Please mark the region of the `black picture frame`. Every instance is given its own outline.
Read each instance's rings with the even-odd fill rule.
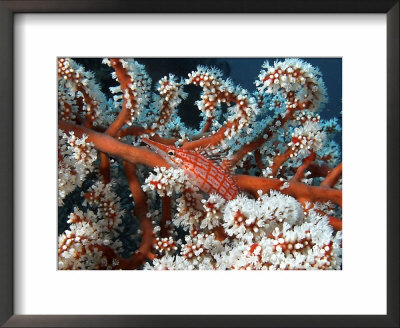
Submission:
[[[166,327],[196,327],[200,326],[215,327],[316,327],[399,327],[399,170],[399,45],[399,0],[270,0],[206,0],[198,1],[176,0],[90,0],[40,0],[36,1],[0,0],[0,61],[1,65],[0,84],[0,146],[2,151],[0,158],[0,207],[1,211],[0,222],[0,323],[5,327]],[[119,315],[117,316],[81,315],[14,315],[13,281],[13,203],[14,199],[13,176],[18,173],[14,171],[13,152],[13,28],[14,14],[22,13],[128,13],[361,13],[385,13],[387,18],[387,243],[387,315],[307,315],[303,316],[293,315],[284,316],[276,315],[227,316],[223,315],[204,316],[200,315],[140,316]]]

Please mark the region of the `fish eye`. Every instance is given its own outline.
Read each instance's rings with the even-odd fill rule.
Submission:
[[[174,156],[174,151],[173,150],[169,150],[168,153],[169,156]]]

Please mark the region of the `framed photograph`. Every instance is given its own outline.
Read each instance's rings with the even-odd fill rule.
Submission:
[[[268,326],[398,326],[398,180],[399,78],[399,1],[311,1],[232,1],[228,2],[142,1],[34,1],[0,1],[0,15],[3,73],[1,77],[2,136],[0,250],[3,263],[0,278],[0,323],[6,327],[62,326],[85,327],[118,326]]]

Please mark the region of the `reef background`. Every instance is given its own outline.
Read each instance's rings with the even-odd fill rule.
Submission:
[[[251,93],[256,89],[254,82],[258,76],[262,65],[267,59],[271,64],[275,61],[284,60],[284,57],[256,58],[162,58],[135,57],[135,60],[146,66],[146,70],[152,80],[153,88],[160,79],[170,73],[178,77],[187,78],[187,74],[193,70],[199,65],[218,67],[223,73],[225,78],[230,77],[235,85],[240,85]],[[342,125],[342,58],[301,58],[315,67],[318,67],[322,74],[328,95],[328,101],[324,108],[319,111],[321,118],[325,120],[336,117],[339,121],[339,125]],[[191,85],[186,85],[185,90],[189,95],[187,99],[183,100],[179,107],[178,114],[186,125],[193,128],[198,128],[201,120],[200,116],[200,112],[194,102],[199,99],[201,88]],[[102,58],[74,58],[75,61],[94,73],[97,81],[101,82],[102,91],[108,98],[113,97],[109,90],[109,86],[115,86],[116,82],[111,77],[112,70],[109,66],[102,64]],[[334,137],[334,141],[336,141],[342,151],[342,133],[340,130]]]

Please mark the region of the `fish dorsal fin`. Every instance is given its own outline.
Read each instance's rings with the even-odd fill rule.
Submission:
[[[235,176],[232,172],[231,177],[235,185],[237,186],[238,184],[237,179],[238,181],[237,176]]]
[[[215,163],[216,165],[220,166],[227,156],[227,151],[221,152],[220,151],[216,152],[216,148],[208,146],[204,147],[200,147],[195,150],[201,155]]]
[[[234,165],[233,165],[231,160],[228,160],[226,159],[219,165],[222,170],[223,170],[228,174],[232,176],[234,175]]]
[[[233,175],[234,173],[233,174],[234,169],[231,161],[227,160],[228,152],[229,150],[215,152],[215,148],[211,147],[198,147],[200,148],[196,148],[196,151],[207,159],[211,161],[221,169],[227,174],[229,175]]]

